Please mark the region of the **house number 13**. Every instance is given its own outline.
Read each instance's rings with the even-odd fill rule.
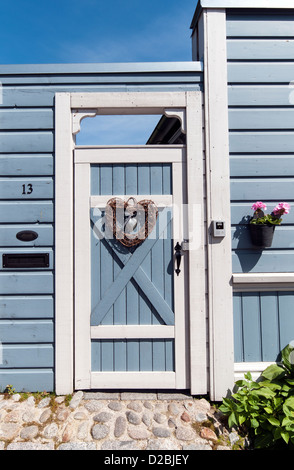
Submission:
[[[33,191],[33,185],[31,184],[23,184],[22,187],[23,191],[22,192],[23,195],[27,194],[31,194]]]

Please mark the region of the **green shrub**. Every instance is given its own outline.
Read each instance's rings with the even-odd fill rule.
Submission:
[[[237,391],[229,398],[224,398],[220,409],[228,418],[229,427],[234,427],[240,430],[246,430],[253,439],[255,449],[265,448],[271,448],[282,443],[287,444],[288,449],[294,445],[294,347],[290,344],[282,350],[281,354],[282,362],[278,364],[273,364],[266,368],[257,381],[253,381],[250,372],[244,375],[245,380],[236,381]]]

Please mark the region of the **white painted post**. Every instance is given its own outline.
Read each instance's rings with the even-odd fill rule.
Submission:
[[[230,224],[230,182],[229,159],[227,83],[226,28],[226,10],[210,9],[204,11],[204,64],[205,118],[206,175],[207,191],[207,209],[208,231],[213,220],[219,220],[224,221],[228,231],[224,238],[216,239],[209,232],[208,246],[209,326],[210,388],[210,395],[213,400],[220,401],[234,385],[233,323],[231,278],[232,274]]]
[[[73,144],[70,99],[70,93],[55,94],[55,219],[55,314],[56,336],[55,345],[56,353],[55,388],[56,394],[68,394],[73,392],[73,302],[74,297],[73,264]]]

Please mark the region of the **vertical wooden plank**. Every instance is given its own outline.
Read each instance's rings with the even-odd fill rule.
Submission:
[[[104,164],[100,166],[100,195],[111,195],[113,194],[112,189],[112,181],[113,169],[113,165],[108,165]]]
[[[102,340],[101,343],[101,371],[114,371],[114,345],[112,340]]]
[[[102,242],[98,239],[95,231],[95,227],[91,226],[91,287],[91,311],[97,304],[101,298],[101,286],[100,275],[101,267],[100,269],[101,263],[101,246]],[[95,223],[99,224],[100,217],[93,216],[93,212],[95,215],[97,209],[93,208],[95,209],[91,209],[91,218]]]
[[[116,300],[113,306],[113,324],[126,324],[126,290],[124,289]],[[125,167],[122,163],[121,165],[117,164],[116,163],[113,167],[113,194],[117,194],[122,195],[124,194],[125,186]],[[120,266],[114,258],[113,265],[113,278],[115,279],[121,270]]]
[[[294,317],[293,310],[294,296],[293,292],[279,292],[279,318],[280,324],[279,322],[280,330],[280,351],[289,343],[294,340]]]
[[[226,32],[226,10],[212,9],[204,13],[204,30],[205,40],[204,63],[204,87],[206,91],[205,102],[205,138],[206,160],[207,212],[207,218],[209,227],[213,220],[223,220],[228,228],[230,227],[230,188],[228,122],[227,81]],[[222,239],[215,239],[210,231],[209,235],[208,256],[209,313],[210,336],[209,340],[210,354],[210,395],[213,400],[221,400],[234,383],[233,323],[232,302],[232,289],[230,282],[232,273],[231,258],[231,237],[228,235]],[[222,336],[218,333],[223,330]]]
[[[91,344],[91,370],[94,371],[101,371],[101,341],[92,341]]]
[[[138,194],[150,194],[150,164],[146,163],[147,164],[140,163],[138,166]],[[151,324],[151,319],[152,315],[150,303],[149,304],[148,300],[140,290],[139,293],[139,324]],[[146,257],[142,262],[141,266],[144,271],[150,279],[151,274],[151,253],[148,253]]]
[[[165,355],[166,361],[165,370],[168,371],[174,371],[175,369],[174,350],[174,340],[172,339],[167,339],[165,342],[165,351],[166,349]]]
[[[127,343],[127,370],[130,371],[139,371],[140,369],[140,356],[139,345],[138,341],[134,340],[129,340]]]
[[[162,194],[167,194],[165,195],[172,194],[172,182],[171,165],[169,164],[164,164],[162,165],[163,179],[163,187]]]
[[[234,326],[234,362],[244,362],[243,347],[243,332],[242,309],[242,293],[235,293],[233,298]]]
[[[260,302],[259,295],[256,295],[256,293],[242,293],[243,305],[243,321],[244,343],[244,362],[258,362],[262,360],[261,348],[262,346],[261,341],[260,318]]]
[[[127,364],[126,363],[127,358],[126,355],[126,340],[118,340],[114,341],[114,370],[117,371],[126,371]]]
[[[261,326],[262,359],[262,361],[268,362],[278,360],[279,351],[279,335],[278,312],[278,292],[260,292],[260,304]]]
[[[153,371],[165,371],[166,369],[166,359],[165,355],[166,351],[165,346],[165,341],[161,339],[153,339],[152,343],[153,343],[152,347],[153,365]]]
[[[56,356],[55,369],[55,390],[57,394],[68,394],[73,392],[73,149],[74,145],[72,135],[71,118],[70,93],[57,93],[55,97],[55,261],[55,301],[56,313],[55,352]]]
[[[149,340],[141,340],[139,341],[140,361],[140,371],[152,371],[153,366],[152,349],[152,342]]]
[[[156,243],[153,247],[151,251],[151,279],[153,283],[157,289],[162,295],[163,291],[163,239],[158,239]],[[162,164],[160,163],[150,164],[150,194],[162,194],[163,185],[162,172]],[[153,308],[152,324],[162,324],[162,321]],[[159,220],[158,218],[157,223],[157,228],[158,230]],[[159,214],[159,218],[161,217],[161,214]]]
[[[91,165],[91,195],[100,195],[100,165]]]
[[[129,281],[126,287],[126,310],[127,324],[139,324],[139,312],[138,308],[139,304],[139,296],[136,288],[133,282]],[[126,164],[125,171],[125,193],[128,195],[132,195],[136,196],[138,193],[138,164]]]

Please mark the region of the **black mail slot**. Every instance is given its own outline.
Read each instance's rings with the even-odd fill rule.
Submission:
[[[3,268],[49,268],[49,253],[11,253],[9,254],[3,254]]]

